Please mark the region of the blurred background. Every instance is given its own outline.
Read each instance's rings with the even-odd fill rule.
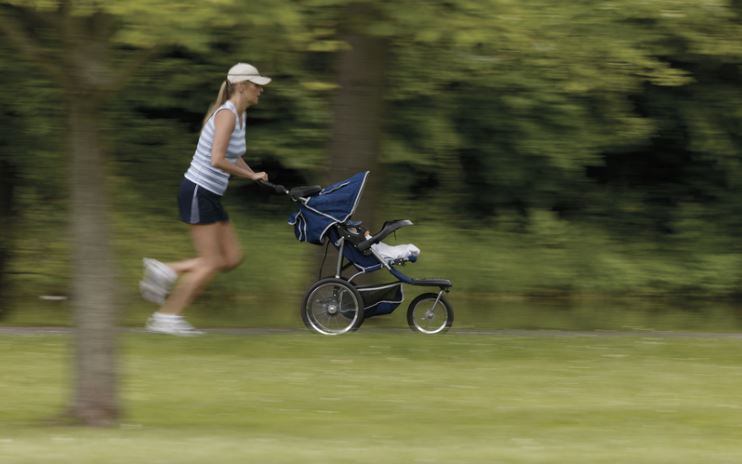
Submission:
[[[113,273],[96,291],[111,295],[122,324],[140,326],[154,308],[140,299],[137,288],[143,255],[171,261],[192,255],[188,229],[177,220],[176,192],[197,143],[202,120],[230,66],[239,61],[250,62],[274,79],[248,117],[248,163],[284,186],[332,183],[363,169],[372,171],[357,217],[373,231],[386,219],[409,218],[417,225],[398,231],[396,243],[413,243],[423,250],[419,261],[403,269],[408,275],[451,278],[458,327],[735,329],[741,325],[742,246],[738,239],[742,218],[742,2],[735,0],[500,1],[441,0],[417,1],[286,0],[199,2],[2,0],[0,12],[0,324],[70,325],[74,275],[97,272],[97,263],[73,258],[75,245],[89,243]],[[287,220],[295,205],[246,181],[233,180],[224,200],[245,249],[246,261],[238,270],[217,277],[188,315],[199,326],[301,326],[297,308],[305,290],[317,276],[322,249],[296,241]],[[403,315],[372,321],[368,324],[403,326]]]

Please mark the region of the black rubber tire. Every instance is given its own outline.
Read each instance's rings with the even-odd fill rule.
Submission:
[[[438,298],[438,293],[425,293],[416,297],[410,304],[407,311],[407,321],[411,330],[421,333],[430,335],[442,333],[446,332],[452,325],[454,318],[454,313],[451,305],[442,295],[434,309],[432,306]],[[432,327],[427,327],[420,324],[424,316],[422,312],[426,313],[431,310],[435,313],[429,315],[436,318],[437,322],[434,323]],[[429,302],[429,304],[424,303]]]
[[[354,285],[342,279],[334,278],[325,278],[314,283],[306,292],[300,310],[302,320],[307,328],[323,335],[339,335],[357,330],[364,321],[364,310],[362,298]]]

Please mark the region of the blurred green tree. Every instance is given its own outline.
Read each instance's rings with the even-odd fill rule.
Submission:
[[[116,422],[121,412],[118,401],[115,333],[117,317],[115,262],[111,249],[106,184],[107,175],[102,133],[105,128],[105,111],[112,98],[160,48],[174,44],[187,50],[206,51],[213,28],[245,26],[269,27],[284,20],[290,26],[295,24],[295,16],[283,1],[252,4],[261,14],[254,14],[240,2],[180,2],[149,0],[122,2],[107,2],[92,0],[22,1],[1,1],[0,31],[11,45],[38,69],[43,71],[61,88],[65,111],[71,204],[73,271],[73,293],[76,325],[74,398],[64,417],[89,425],[108,425]]]
[[[430,188],[437,186],[450,211],[467,204],[467,212],[483,219],[514,211],[527,218],[529,209],[549,209],[574,218],[594,219],[622,204],[612,186],[611,169],[620,157],[628,172],[638,172],[648,159],[645,148],[679,127],[668,125],[673,119],[693,133],[679,144],[689,143],[716,160],[736,166],[739,144],[734,134],[740,117],[734,109],[740,97],[731,91],[739,81],[740,42],[735,39],[740,33],[739,15],[727,1],[690,2],[641,1],[555,3],[546,1],[507,2],[495,1],[427,2],[423,5],[391,6],[384,12],[395,32],[389,64],[384,162],[400,167],[402,183],[417,198],[430,197]],[[680,168],[687,162],[678,148],[668,145],[670,165]],[[643,215],[652,216],[659,212],[647,202]],[[629,203],[640,186],[635,184],[625,197]],[[701,160],[696,173],[709,173]],[[681,172],[671,182],[686,182]],[[670,113],[682,107],[680,119]],[[649,196],[654,186],[643,186]],[[665,199],[675,193],[666,190]]]

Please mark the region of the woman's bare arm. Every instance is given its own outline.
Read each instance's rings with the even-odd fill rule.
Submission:
[[[227,149],[231,135],[234,130],[236,123],[236,116],[230,111],[221,111],[216,114],[214,122],[215,126],[211,156],[211,162],[212,166],[223,170],[233,175],[257,181],[262,180],[267,180],[267,175],[263,172],[256,173],[239,157],[236,163],[232,163],[226,159]]]

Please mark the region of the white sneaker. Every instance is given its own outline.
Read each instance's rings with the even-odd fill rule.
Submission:
[[[180,316],[160,315],[156,313],[147,320],[146,329],[147,331],[153,333],[167,334],[179,336],[192,336],[203,335],[205,332],[196,329]]]
[[[143,258],[144,274],[143,278],[140,282],[140,291],[144,299],[157,304],[162,304],[165,300],[173,285],[177,279],[177,274],[172,268],[157,260],[149,258]]]
[[[160,305],[164,304],[166,298],[169,292],[158,286],[152,284],[145,280],[141,280],[139,284],[140,292],[142,297],[146,300],[153,303]]]

